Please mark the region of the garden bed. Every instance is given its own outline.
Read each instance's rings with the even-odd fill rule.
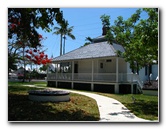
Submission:
[[[142,88],[143,94],[148,95],[158,96],[158,80],[152,80],[149,82],[150,81],[145,82],[143,89]]]

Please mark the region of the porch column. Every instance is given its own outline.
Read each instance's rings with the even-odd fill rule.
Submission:
[[[118,80],[119,76],[119,58],[117,56],[116,61],[116,83],[118,83],[118,82],[119,78]]]
[[[119,93],[119,83],[118,85],[119,77],[119,58],[117,56],[116,61],[116,80],[115,89],[115,93]]]
[[[133,88],[133,82],[131,85],[131,94],[133,94],[134,93]]]
[[[133,94],[133,78],[134,74],[131,74],[131,94]]]
[[[58,63],[56,63],[56,74],[55,78],[56,82],[56,87],[58,87],[58,80],[57,82],[58,76]]]
[[[91,78],[91,82],[92,80],[91,85],[91,91],[95,90],[94,89],[93,81],[94,79],[94,60],[92,60],[92,65]]]
[[[74,82],[74,61],[72,61],[72,78],[71,82],[72,80],[71,85],[72,90],[74,87],[73,80]]]

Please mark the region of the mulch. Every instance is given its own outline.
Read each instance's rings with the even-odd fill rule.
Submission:
[[[153,89],[158,90],[158,80],[150,80],[150,82],[148,81],[145,82],[143,88],[144,89]]]

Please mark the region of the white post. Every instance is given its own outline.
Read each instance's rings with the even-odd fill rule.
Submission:
[[[94,79],[94,60],[92,60],[92,67],[91,80],[92,81],[91,84],[91,91],[95,90],[94,89],[93,81]]]
[[[116,61],[116,81],[118,84],[119,76],[119,58],[117,56]]]
[[[133,82],[131,85],[131,94],[133,94]]]
[[[58,76],[57,78],[58,74],[58,64],[56,62],[56,73],[55,77],[56,83],[56,87],[58,87],[58,81],[57,83]]]
[[[71,87],[73,90],[74,86],[73,84],[74,78],[74,61],[72,61],[72,81],[71,79],[72,83]]]
[[[58,64],[56,64],[56,71],[55,80],[59,79],[58,78],[57,75],[58,77]]]
[[[99,73],[99,61],[98,59],[96,64],[97,64],[96,68],[97,66],[97,73]]]
[[[136,76],[132,73],[131,76],[131,92],[133,95],[133,76]],[[136,77],[134,77],[134,78],[135,78]]]
[[[94,76],[93,78],[94,74],[94,61],[92,59],[92,72],[91,76],[92,74],[91,79],[93,83]]]
[[[116,80],[115,89],[115,93],[119,93],[119,83],[118,85],[119,77],[119,58],[117,56],[116,61]]]

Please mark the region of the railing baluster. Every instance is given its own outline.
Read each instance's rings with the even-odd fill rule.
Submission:
[[[75,74],[69,73],[50,73],[52,74],[48,74],[47,79],[50,80],[83,80],[92,81],[92,73],[73,73]],[[116,82],[116,73],[94,73],[93,76],[93,81],[109,82]],[[138,81],[141,85],[141,79],[140,81],[139,76],[131,73],[119,73],[119,82],[131,82]]]

